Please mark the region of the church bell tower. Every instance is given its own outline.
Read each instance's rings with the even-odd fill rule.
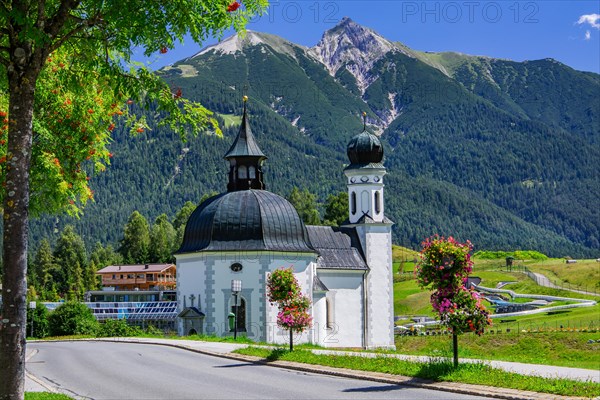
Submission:
[[[230,163],[229,178],[227,189],[228,192],[253,189],[264,190],[265,186],[263,180],[262,164],[267,158],[259,147],[252,133],[248,119],[247,110],[247,104],[248,96],[243,97],[244,104],[242,120],[239,132],[234,142],[224,157]]]
[[[366,321],[365,344],[367,348],[395,348],[394,341],[393,282],[392,272],[391,229],[393,222],[384,215],[384,187],[383,180],[386,170],[383,164],[383,147],[378,137],[366,130],[366,113],[363,113],[364,125],[363,131],[351,139],[347,147],[350,165],[343,170],[347,178],[349,201],[349,227],[354,227],[360,239],[369,270],[365,278],[366,294]]]

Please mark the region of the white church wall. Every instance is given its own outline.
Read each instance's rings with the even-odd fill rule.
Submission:
[[[177,258],[177,287],[178,311],[181,312],[185,307],[198,306],[198,300],[200,304],[199,310],[203,311],[205,303],[205,291],[203,286],[197,285],[197,282],[204,282],[205,273],[205,267],[204,263],[200,263],[200,257],[188,257],[181,260]],[[189,333],[184,331],[183,320],[178,320],[178,335],[186,335]],[[194,304],[191,304],[191,295],[194,295]]]
[[[319,344],[325,347],[363,347],[363,341],[364,324],[363,305],[363,277],[364,271],[334,270],[329,270],[319,269],[318,274],[320,279],[329,290],[326,295],[326,302],[330,302],[330,316],[331,326],[327,326],[327,322],[324,330],[318,330],[325,333],[319,336]]]
[[[368,334],[366,348],[394,348],[393,293],[392,262],[390,225],[369,224],[369,225],[356,227],[365,250],[367,262],[370,268],[366,281],[367,289],[367,314]]]
[[[312,309],[313,323],[311,343],[312,343],[324,346],[324,341],[328,334],[327,325],[327,311],[326,292],[318,292],[313,294]]]
[[[231,280],[238,280],[242,281],[242,291],[240,295],[245,301],[246,335],[255,340],[276,342],[276,336],[281,336],[276,324],[277,307],[269,304],[266,298],[266,279],[269,272],[282,267],[293,267],[303,293],[311,297],[312,283],[312,268],[307,268],[315,259],[315,255],[310,253],[238,252],[204,253],[177,255],[177,287],[180,310],[190,305],[190,294],[200,299],[200,310],[205,313],[203,333],[221,336],[231,335],[227,317],[234,303],[231,288]],[[235,272],[230,268],[233,263],[240,263],[242,267],[241,271]],[[297,340],[298,342],[307,341],[311,337],[307,334]],[[179,334],[184,335],[182,322],[179,320]],[[288,335],[278,340],[285,344]]]
[[[269,273],[279,268],[293,268],[294,274],[300,286],[302,294],[307,295],[312,303],[312,285],[314,269],[313,266],[316,256],[314,254],[306,255],[299,253],[282,254],[282,258],[275,258],[271,261],[269,270],[264,274],[264,281],[266,282]],[[264,325],[266,328],[266,341],[270,343],[285,344],[289,344],[289,331],[283,329],[277,326],[277,315],[279,311],[276,304],[272,305],[269,303],[265,293],[264,299],[266,312],[266,322]],[[301,333],[295,333],[293,339],[294,343],[307,343],[312,341],[313,336],[312,329]]]

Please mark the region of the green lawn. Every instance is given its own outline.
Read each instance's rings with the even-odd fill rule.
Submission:
[[[477,335],[467,334],[459,336],[459,357],[489,360],[497,360],[592,369],[600,369],[600,343],[587,344],[588,340],[600,340],[600,332],[593,333],[585,332],[557,332],[523,333],[515,329],[510,333]],[[450,334],[442,336],[396,336],[397,352],[403,354],[452,357],[452,338]]]
[[[550,259],[542,262],[527,264],[527,266],[531,271],[541,273],[557,284],[563,286],[577,288],[588,291],[595,291],[600,294],[600,263],[595,260],[577,260],[577,264],[566,264],[564,259]]]
[[[415,280],[408,280],[406,281],[394,283],[394,305],[395,315],[433,315],[433,311],[430,302],[430,293],[425,291],[418,287]]]
[[[591,307],[563,310],[518,317],[494,318],[493,325],[484,336],[464,335],[459,338],[460,357],[464,357],[566,366],[595,369],[600,369],[600,344],[586,344],[589,339],[600,340],[600,305]],[[505,266],[504,260],[476,260],[472,275],[482,278],[482,286],[494,288],[500,282],[515,282],[502,287],[517,293],[543,294],[561,297],[580,298],[598,300],[598,297],[539,286],[524,273],[497,269]],[[394,299],[395,315],[434,315],[429,300],[430,293],[419,288],[414,279],[394,283]],[[396,344],[399,353],[419,355],[448,355],[451,350],[451,340],[449,336],[403,336],[397,338]],[[515,265],[526,264],[532,271],[536,268],[545,273],[553,269],[565,269],[564,260],[526,261],[515,260]],[[572,270],[584,276],[592,276],[592,283],[597,263],[579,261]],[[514,302],[526,302],[532,299],[518,298]],[[562,300],[551,304],[552,306],[568,303]],[[397,323],[404,324],[411,320],[403,320]]]

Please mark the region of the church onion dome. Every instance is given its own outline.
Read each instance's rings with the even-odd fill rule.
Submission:
[[[381,162],[383,158],[383,147],[378,137],[366,131],[366,114],[362,113],[365,120],[364,131],[353,137],[347,145],[347,154],[351,164],[348,168],[358,168],[371,166],[374,167],[382,167]]]
[[[256,251],[315,252],[309,240],[306,228],[294,207],[284,198],[267,191],[250,189],[227,192],[208,199],[199,206],[192,214],[187,223],[184,234],[183,242],[177,254],[208,251]]]

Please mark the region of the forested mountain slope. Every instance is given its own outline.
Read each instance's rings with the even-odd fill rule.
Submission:
[[[385,147],[386,181],[386,213],[394,222],[394,238],[398,244],[415,248],[424,237],[437,233],[471,240],[480,249],[535,249],[554,256],[595,256],[600,249],[600,176],[599,75],[576,71],[553,60],[518,62],[450,53],[422,53],[390,41],[346,18],[338,26],[325,33],[320,43],[309,49],[268,34],[249,32],[246,38],[233,37],[158,72],[176,90],[213,110],[224,123],[224,138],[204,134],[185,143],[168,131],[155,129],[132,138],[124,132],[115,132],[113,166],[93,180],[96,203],[89,206],[79,222],[63,217],[43,217],[32,226],[34,240],[58,232],[65,223],[73,223],[90,247],[96,240],[114,244],[119,240],[123,226],[133,210],[138,210],[151,221],[162,212],[172,216],[188,199],[197,202],[204,193],[225,191],[227,166],[222,158],[237,131],[243,93],[248,94],[252,128],[266,156],[265,177],[268,190],[285,195],[295,186],[309,189],[323,201],[328,194],[346,190],[342,170],[347,161],[344,148],[351,137],[362,130],[361,111],[368,112],[368,128],[380,135]]]

